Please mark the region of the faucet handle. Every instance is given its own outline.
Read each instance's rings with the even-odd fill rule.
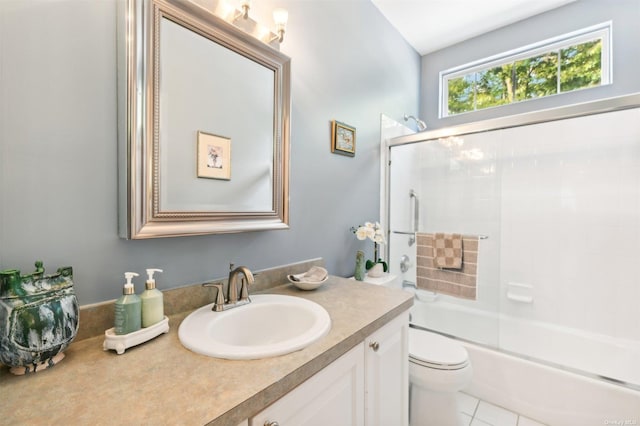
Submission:
[[[240,297],[239,301],[242,301],[249,300],[249,294],[248,289],[249,285],[248,281],[244,278],[242,278],[241,281]]]
[[[223,289],[223,283],[219,282],[215,283],[205,283],[201,285],[204,287],[213,287],[217,289],[215,302],[212,307],[212,311],[220,312],[224,310],[225,301]]]

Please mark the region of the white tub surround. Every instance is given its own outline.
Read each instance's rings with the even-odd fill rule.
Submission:
[[[502,353],[473,344],[465,343],[474,371],[471,383],[464,391],[471,395],[550,425],[559,426],[632,425],[640,423],[640,392],[594,378],[588,377]]]

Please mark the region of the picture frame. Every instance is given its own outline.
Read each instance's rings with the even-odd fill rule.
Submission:
[[[333,119],[332,123],[331,138],[331,152],[338,154],[355,157],[356,149],[356,131],[355,127],[346,124]]]
[[[201,131],[197,131],[197,177],[210,179],[231,180],[231,139],[226,137],[221,136]]]

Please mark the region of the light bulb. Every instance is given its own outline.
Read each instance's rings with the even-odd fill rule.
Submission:
[[[288,20],[288,11],[284,9],[278,8],[273,11],[273,18],[278,28],[281,26],[285,28]]]
[[[251,7],[251,0],[243,0],[241,1],[241,5],[242,15],[243,19],[248,19],[249,15],[249,11]]]
[[[278,35],[278,39],[279,43],[282,43],[288,19],[288,11],[284,9],[278,8],[273,11],[273,18],[276,24],[276,32]]]

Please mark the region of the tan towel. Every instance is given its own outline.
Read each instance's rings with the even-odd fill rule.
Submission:
[[[470,300],[477,300],[479,240],[477,236],[467,235],[462,237],[463,241],[464,260],[461,269],[438,268],[434,256],[435,234],[417,233],[416,283],[418,288]]]
[[[460,234],[454,234],[434,233],[433,250],[434,266],[441,269],[462,269],[463,256],[462,235]]]

